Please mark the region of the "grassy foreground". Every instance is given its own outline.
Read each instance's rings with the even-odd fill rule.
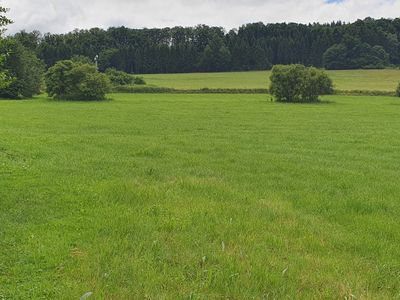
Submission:
[[[222,89],[251,89],[268,88],[269,82],[270,72],[266,71],[253,71],[249,72],[204,73],[180,74],[165,74],[143,75],[148,84],[163,87],[182,89],[199,89],[203,88]],[[335,71],[327,71],[330,76],[333,80],[335,85],[335,89],[348,91],[349,90],[358,90],[369,91],[373,90],[394,92],[400,80],[400,70],[357,70]]]
[[[252,299],[400,299],[400,181],[400,102],[397,98],[373,97],[326,97],[331,103],[308,105],[288,105],[268,102],[265,95],[115,95],[113,101],[94,103],[48,101],[45,97],[30,101],[0,101],[0,299],[77,299],[86,292],[93,292],[92,299]]]

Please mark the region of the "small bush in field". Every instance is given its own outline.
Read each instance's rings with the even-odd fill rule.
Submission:
[[[134,83],[134,77],[131,75],[127,73],[122,71],[118,71],[118,70],[114,68],[110,68],[106,70],[105,73],[110,80],[110,82],[114,85],[130,85]]]
[[[134,84],[137,85],[145,85],[146,83],[143,77],[137,76],[135,76],[134,79]]]
[[[399,97],[400,97],[400,82],[396,90],[396,96]]]
[[[146,83],[143,77],[135,76],[134,76],[123,71],[120,71],[114,68],[108,68],[105,72],[105,73],[110,80],[111,83],[115,86],[139,85],[145,85]]]
[[[50,68],[46,74],[45,79],[47,91],[50,97],[53,97],[57,99],[70,100],[101,100],[105,99],[105,94],[109,91],[110,85],[109,80],[106,75],[103,74],[98,71],[95,65],[79,62],[75,62],[71,60],[63,60],[65,61],[60,61]]]
[[[321,70],[312,67],[308,68],[303,65],[295,64],[297,65],[277,65],[272,68],[270,91],[277,101],[282,102],[315,102],[319,101],[319,96],[321,95],[333,93],[333,85],[332,80],[328,77],[326,73]]]

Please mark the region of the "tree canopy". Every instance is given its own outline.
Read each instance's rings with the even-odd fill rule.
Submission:
[[[328,69],[357,69],[361,68],[366,69],[379,69],[384,68],[390,64],[390,57],[384,47],[380,45],[371,46],[370,44],[361,41],[361,39],[346,35],[341,43],[332,46],[323,54],[324,66]]]
[[[6,53],[0,53],[0,89],[3,89],[7,87],[11,84],[12,80],[11,76],[10,76],[8,71],[4,68],[4,63],[6,59]],[[6,26],[12,23],[12,21],[5,16],[7,15],[5,15],[8,11],[8,9],[1,6],[0,7],[0,47],[2,46],[3,42],[2,35],[4,32]]]
[[[223,28],[201,25],[194,27],[180,27],[157,29],[131,29],[124,27],[113,27],[106,30],[95,28],[88,30],[78,30],[65,34],[44,34],[21,32],[15,36],[26,46],[34,50],[49,68],[60,60],[70,59],[75,56],[87,56],[92,62],[95,56],[99,55],[99,70],[104,71],[110,67],[130,73],[170,73],[214,71],[263,70],[277,64],[285,64],[300,63],[310,66],[338,69],[367,68],[378,68],[390,65],[400,65],[400,19],[374,19],[368,18],[351,23],[336,22],[328,24],[297,24],[293,23],[269,24],[258,23],[243,25],[239,29],[226,32]]]
[[[42,80],[45,67],[43,62],[39,60],[33,52],[26,48],[18,41],[12,38],[7,38],[0,43],[0,53],[8,53],[5,56],[3,66],[9,79],[8,84],[0,88],[0,96],[8,98],[22,98],[31,97],[36,94],[39,94],[41,90]]]
[[[5,15],[8,11],[8,9],[1,6],[0,7],[0,33],[3,33],[5,29],[4,28],[8,25],[12,23],[12,21]]]

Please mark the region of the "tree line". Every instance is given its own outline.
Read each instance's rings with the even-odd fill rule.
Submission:
[[[49,67],[61,60],[70,59],[75,56],[85,56],[93,60],[97,55],[99,68],[103,71],[110,67],[130,73],[171,73],[261,70],[268,69],[277,64],[287,64],[300,63],[308,66],[323,67],[330,69],[380,68],[400,65],[400,19],[377,19],[368,18],[351,23],[336,22],[328,24],[311,24],[307,25],[293,23],[269,24],[257,23],[244,25],[237,29],[226,32],[223,28],[201,25],[194,27],[180,27],[157,29],[131,29],[124,27],[113,27],[106,30],[95,28],[87,30],[78,30],[65,34],[41,34],[36,31],[30,33],[23,31],[15,34],[14,38],[36,54]]]
[[[178,72],[265,70],[275,65],[273,76],[275,83],[270,89],[282,100],[289,98],[296,102],[316,101],[318,93],[327,93],[332,81],[314,67],[324,67],[328,69],[381,68],[400,65],[400,45],[399,41],[400,19],[382,19],[376,20],[369,18],[348,24],[339,22],[328,24],[267,24],[257,23],[244,25],[237,30],[226,32],[221,28],[202,25],[185,28],[181,27],[158,29],[130,29],[123,27],[104,29],[76,30],[66,34],[49,34],[41,35],[38,31],[28,32],[22,31],[12,36],[4,37],[4,28],[12,22],[5,15],[8,10],[0,6],[0,98],[28,98],[46,90],[51,97],[62,99],[104,99],[106,93],[112,87],[129,86],[145,84],[143,78],[131,75],[134,73],[161,73]],[[400,96],[400,86],[396,94]],[[288,85],[295,89],[289,89]]]

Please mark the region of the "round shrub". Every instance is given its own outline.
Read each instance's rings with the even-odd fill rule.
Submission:
[[[396,90],[396,96],[399,97],[400,97],[400,82]]]
[[[324,71],[312,67],[308,68],[303,65],[296,64],[294,65],[277,65],[273,67],[271,77],[270,93],[275,97],[276,101],[283,102],[315,102],[319,101],[319,96],[321,95],[333,93],[333,85],[332,81]]]
[[[57,99],[70,100],[103,100],[110,87],[110,82],[106,75],[103,74],[98,71],[95,65],[85,63],[77,61],[67,60],[60,61],[48,70],[45,77],[47,92],[49,96]]]

